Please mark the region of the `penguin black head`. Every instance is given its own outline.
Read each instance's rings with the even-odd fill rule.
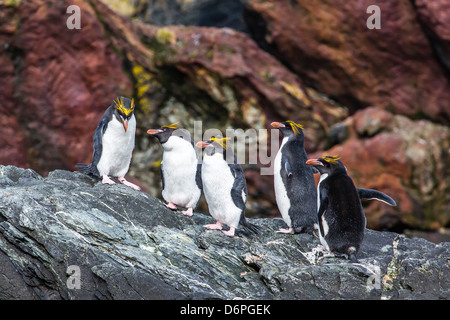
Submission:
[[[273,127],[279,129],[282,133],[284,137],[298,136],[303,137],[303,126],[290,120],[283,122],[272,122],[271,125]]]
[[[340,172],[346,172],[346,168],[340,160],[341,159],[337,156],[326,156],[316,159],[310,159],[306,161],[306,164],[314,166],[320,173],[321,174],[326,174],[331,175]]]
[[[207,154],[209,155],[213,155],[216,151],[218,152],[222,152],[228,148],[227,143],[230,139],[231,138],[225,138],[221,136],[214,136],[209,139],[211,140],[197,142],[196,147],[200,148],[204,148]]]
[[[180,128],[178,122],[169,125],[165,125],[158,129],[151,129],[147,130],[147,134],[154,136],[158,139],[161,144],[163,144],[168,141],[168,140],[172,135],[177,136],[186,140],[190,142],[191,141],[191,137],[188,131]]]
[[[135,108],[134,99],[130,99],[121,96],[114,100],[114,108],[115,106],[114,114],[117,119],[122,122],[124,127],[126,133],[128,126],[128,122],[132,116]]]

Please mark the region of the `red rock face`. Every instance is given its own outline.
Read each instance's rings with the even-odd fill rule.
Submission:
[[[446,72],[437,61],[429,40],[424,33],[417,17],[417,13],[409,0],[394,1],[384,0],[376,2],[381,11],[381,29],[368,29],[366,23],[370,15],[365,10],[375,2],[368,0],[348,1],[344,0],[312,1],[308,0],[286,1],[246,0],[246,5],[249,10],[260,16],[266,25],[265,44],[275,56],[293,69],[306,83],[354,110],[373,105],[379,106],[399,114],[418,117],[425,117],[441,123],[450,123],[450,86]],[[439,6],[432,1],[417,1],[425,18],[430,16],[431,26],[436,32],[436,36],[447,36],[443,14],[439,10],[444,9],[448,16],[448,4]]]
[[[428,36],[430,43],[434,50],[434,52],[443,66],[450,72],[450,2],[443,0],[430,1],[420,0],[416,0],[415,4],[419,20],[421,23],[425,32]]]
[[[9,129],[18,133],[15,144],[21,146],[2,159],[2,163],[10,164],[28,165],[40,172],[46,172],[57,168],[72,169],[74,162],[90,161],[92,154],[90,147],[94,128],[106,108],[119,93],[130,93],[132,89],[131,83],[122,70],[121,61],[114,53],[105,36],[103,28],[86,2],[79,2],[83,7],[81,18],[82,30],[69,30],[66,26],[66,7],[63,2],[51,1],[45,2],[25,1],[18,7],[10,10],[10,28],[15,28],[14,33],[4,41],[8,43],[8,50],[1,52],[2,72],[6,72],[8,77],[4,80],[7,85],[2,96],[8,101],[3,107],[9,115],[13,115]],[[15,61],[11,61],[8,56],[15,54]]]

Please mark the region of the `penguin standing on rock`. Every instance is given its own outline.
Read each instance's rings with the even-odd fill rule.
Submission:
[[[218,221],[214,224],[203,225],[206,229],[221,230],[224,224],[229,225],[229,230],[222,232],[229,236],[234,236],[236,228],[241,225],[246,235],[257,234],[260,228],[250,223],[245,219],[245,206],[247,198],[247,190],[246,181],[242,167],[238,164],[237,159],[231,148],[226,145],[227,138],[219,137],[213,137],[208,141],[201,141],[196,144],[197,148],[205,148],[205,154],[203,158],[201,174],[203,185],[203,189],[211,216]]]
[[[98,125],[94,133],[93,140],[93,156],[91,164],[76,164],[77,170],[101,179],[103,184],[112,184],[116,183],[109,177],[117,177],[120,182],[136,190],[140,190],[140,187],[126,180],[125,176],[129,168],[135,143],[136,120],[134,114],[134,101],[124,97],[118,97],[105,112]]]
[[[194,144],[193,138],[187,130],[178,128],[177,122],[173,124],[163,126],[159,129],[149,129],[147,133],[156,137],[159,141],[164,150],[160,169],[162,184],[162,196],[168,202],[167,207],[175,211],[178,206],[188,208],[181,213],[188,216],[192,216],[202,192],[201,171],[201,165],[199,162]]]
[[[316,189],[312,167],[305,164],[307,157],[304,147],[304,141],[303,126],[292,121],[284,122],[272,122],[271,126],[280,130],[283,136],[282,144],[276,156],[274,164],[274,186],[277,205],[284,221],[288,227],[287,229],[281,229],[277,232],[286,233],[290,233],[293,231],[297,233],[304,232],[312,233],[317,222],[317,212]]]
[[[326,156],[316,159],[309,159],[306,164],[313,166],[320,172],[320,181],[317,187],[319,238],[326,250],[334,254],[347,256],[352,262],[358,262],[356,256],[364,237],[364,232],[366,224],[366,220],[361,203],[360,198],[375,199],[382,201],[392,206],[396,205],[395,201],[385,194],[375,190],[369,189],[357,189],[352,180],[348,175],[346,168],[337,156]]]

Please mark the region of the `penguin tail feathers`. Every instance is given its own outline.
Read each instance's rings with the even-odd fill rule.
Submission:
[[[262,229],[261,227],[256,225],[252,224],[245,220],[244,220],[239,223],[242,225],[242,231],[244,235],[249,236],[258,235],[261,233]]]
[[[91,175],[99,178],[100,176],[97,168],[95,167],[97,166],[92,166],[92,164],[85,164],[79,163],[75,165],[75,166],[77,170],[85,174]]]

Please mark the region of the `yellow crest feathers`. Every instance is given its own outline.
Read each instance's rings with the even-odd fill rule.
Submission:
[[[303,129],[303,126],[300,124],[294,122],[290,120],[287,120],[289,121],[285,121],[290,124],[294,133],[294,134],[298,134],[300,133],[299,129]]]
[[[341,158],[337,155],[333,156],[326,156],[322,157],[322,159],[329,163],[335,164],[335,163]]]
[[[165,125],[161,127],[164,128],[177,129],[179,126],[179,122],[174,123],[169,125]]]
[[[223,149],[226,149],[227,147],[227,141],[231,140],[229,139],[231,138],[219,137],[213,137],[215,136],[211,137],[211,141],[217,142]]]
[[[114,100],[115,108],[127,116],[133,112],[135,108],[134,101],[134,99],[131,100],[130,108],[129,109],[125,107],[123,99],[123,97],[121,97]]]

